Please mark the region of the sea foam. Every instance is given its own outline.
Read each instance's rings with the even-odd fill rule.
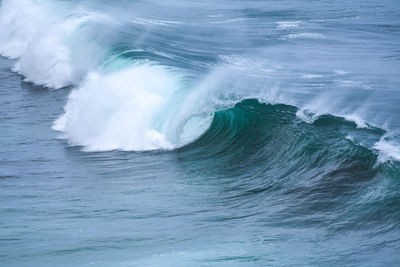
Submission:
[[[71,85],[76,85],[96,63],[101,54],[98,49],[93,49],[94,45],[90,43],[89,38],[78,38],[79,32],[87,23],[96,23],[109,18],[100,14],[86,12],[82,10],[68,11],[61,14],[57,8],[51,7],[49,2],[43,1],[22,0],[20,1],[6,0],[2,2],[0,13],[0,53],[8,57],[18,59],[12,70],[24,76],[26,81],[52,88],[57,89]],[[91,61],[81,59],[78,57],[84,55],[87,60],[89,53]]]
[[[171,94],[179,87],[178,81],[173,74],[164,67],[147,64],[143,65],[137,65],[130,68],[109,74],[91,73],[79,88],[73,91],[70,95],[64,113],[54,124],[53,129],[64,132],[64,137],[68,139],[71,144],[83,146],[89,151],[120,150],[138,150],[169,149],[174,148],[173,144],[167,140],[166,136],[161,132],[161,128],[157,121],[157,117],[162,117]]]
[[[393,140],[389,140],[388,136],[383,136],[378,142],[374,144],[373,148],[378,151],[379,151],[379,155],[378,159],[380,162],[384,162],[390,160],[394,159],[392,160],[400,161],[400,144],[399,144]]]

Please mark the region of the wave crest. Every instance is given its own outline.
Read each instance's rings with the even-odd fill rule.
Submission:
[[[26,81],[56,89],[77,84],[84,77],[91,67],[96,66],[102,56],[101,50],[95,44],[90,41],[88,36],[80,33],[82,27],[90,23],[98,23],[105,20],[111,20],[107,16],[83,10],[68,11],[67,5],[61,14],[56,7],[50,7],[51,3],[44,1],[21,0],[21,1],[6,0],[1,3],[0,14],[0,53],[8,57],[18,59],[13,70],[24,76]]]
[[[90,74],[85,82],[76,90],[71,93],[63,115],[54,124],[54,129],[65,133],[64,137],[68,139],[71,144],[84,146],[86,150],[98,151],[118,149],[125,150],[171,149],[175,146],[168,141],[157,120],[171,96],[179,86],[178,79],[164,67],[151,65],[139,65],[124,70],[106,75],[95,73]]]

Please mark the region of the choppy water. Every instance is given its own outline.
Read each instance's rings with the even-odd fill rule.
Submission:
[[[238,266],[301,265],[386,266],[400,264],[400,116],[400,3],[396,1],[218,1],[112,1],[2,0],[0,11],[0,115],[0,266]]]

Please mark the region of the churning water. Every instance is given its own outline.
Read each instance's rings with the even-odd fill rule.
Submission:
[[[2,0],[0,11],[0,80],[0,266],[231,266],[308,265],[383,266],[400,264],[400,5],[397,0],[335,1],[252,0],[248,1],[126,0]]]

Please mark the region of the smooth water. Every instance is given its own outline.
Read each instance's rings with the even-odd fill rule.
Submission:
[[[2,0],[0,11],[0,115],[0,266],[284,266],[288,265],[345,266],[394,266],[400,263],[400,50],[400,3],[396,1],[216,1],[89,0],[73,1],[51,0]]]

